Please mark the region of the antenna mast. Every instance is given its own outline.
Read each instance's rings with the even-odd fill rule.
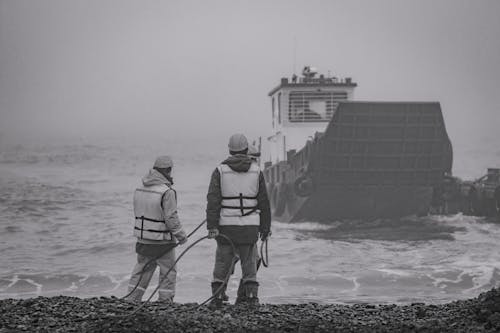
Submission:
[[[296,36],[294,36],[294,42],[293,59],[293,74],[296,74],[296,46],[297,42],[296,40]]]

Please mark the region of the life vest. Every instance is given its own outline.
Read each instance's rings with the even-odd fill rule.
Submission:
[[[218,167],[220,178],[222,198],[219,226],[225,226],[229,225],[236,226],[260,226],[260,212],[257,208],[257,197],[259,189],[259,182],[260,168],[256,163],[252,163],[248,172],[237,172],[231,169],[228,165],[222,164]]]
[[[134,212],[135,216],[134,235],[135,236],[141,239],[152,240],[172,240],[172,234],[167,228],[162,206],[162,201],[164,196],[167,191],[173,190],[168,185],[163,184],[137,188],[134,194]]]

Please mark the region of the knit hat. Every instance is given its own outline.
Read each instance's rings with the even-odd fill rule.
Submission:
[[[173,166],[173,162],[172,157],[164,155],[166,156],[161,156],[157,158],[154,164],[154,167],[157,168],[172,168]]]

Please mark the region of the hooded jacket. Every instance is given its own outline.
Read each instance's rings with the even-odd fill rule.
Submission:
[[[162,205],[162,209],[165,221],[166,227],[178,241],[182,241],[186,236],[178,217],[176,192],[171,188],[172,183],[158,171],[152,168],[147,175],[142,178],[142,182],[145,189],[152,186],[165,184],[172,189],[171,190],[167,190],[163,196]],[[175,240],[150,240],[137,238],[138,243],[147,244],[172,244]]]
[[[217,167],[212,174],[207,196],[207,207],[206,211],[207,223],[207,228],[212,229],[217,228],[223,234],[229,237],[235,244],[252,244],[258,241],[258,232],[269,233],[271,222],[271,215],[270,206],[264,179],[262,172],[259,173],[259,188],[257,196],[257,208],[260,212],[259,222],[259,226],[248,225],[242,226],[233,225],[219,226],[222,201],[221,181],[221,176]],[[249,156],[237,154],[229,157],[221,163],[230,167],[233,171],[240,172],[248,172],[253,161]],[[228,243],[222,238],[218,238],[217,242]]]

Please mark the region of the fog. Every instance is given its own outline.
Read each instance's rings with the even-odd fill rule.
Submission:
[[[0,134],[3,141],[90,140],[109,138],[133,140],[168,139],[187,145],[193,142],[222,142],[230,133],[242,131],[251,137],[270,135],[270,103],[266,94],[285,76],[290,76],[306,65],[316,66],[321,72],[343,77],[349,76],[359,84],[354,97],[359,100],[425,100],[441,102],[448,132],[453,144],[471,147],[500,139],[500,37],[500,1],[399,1],[66,1],[15,1],[1,0],[0,5]]]

